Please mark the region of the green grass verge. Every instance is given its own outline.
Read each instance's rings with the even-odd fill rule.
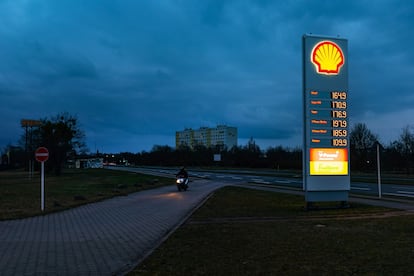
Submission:
[[[378,207],[354,204],[348,209],[325,209],[317,211],[305,211],[303,197],[239,188],[227,187],[218,191],[181,227],[160,247],[137,267],[130,275],[414,275],[414,215],[402,215],[394,216],[395,210]]]
[[[21,171],[0,171],[0,220],[23,218],[58,211],[93,202],[138,191],[157,187],[165,185],[173,185],[171,179],[121,171],[100,169],[72,169],[63,171],[62,175],[58,177],[52,174],[46,174],[45,179],[45,211],[41,213],[40,206],[40,175],[37,173],[30,179],[27,172]]]

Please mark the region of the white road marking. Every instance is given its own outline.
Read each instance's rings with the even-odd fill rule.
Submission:
[[[414,193],[412,196],[412,194],[396,193],[382,193],[382,195],[389,195],[394,196],[407,197],[414,198]],[[405,192],[403,191],[396,191],[399,192]]]
[[[414,187],[407,186],[406,188],[404,185],[404,189],[409,190],[413,190],[414,192]],[[403,187],[401,186],[392,186],[392,188],[396,189],[400,189]]]
[[[409,194],[413,194],[414,196],[414,192],[408,191],[404,191],[398,190],[397,193]]]
[[[360,187],[351,187],[351,189],[358,190],[363,190],[367,191],[372,190],[370,188]]]

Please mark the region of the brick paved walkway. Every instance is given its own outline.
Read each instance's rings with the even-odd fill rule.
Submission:
[[[179,193],[174,185],[141,192],[96,203],[83,206],[63,212],[25,219],[0,222],[0,275],[119,275],[131,269],[169,234],[176,227],[184,221],[191,213],[211,192],[223,184],[204,181],[191,182],[190,191]]]

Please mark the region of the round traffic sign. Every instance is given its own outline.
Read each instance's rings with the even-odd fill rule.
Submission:
[[[44,162],[48,160],[49,156],[49,152],[47,148],[43,147],[39,147],[35,152],[35,157],[38,162]]]

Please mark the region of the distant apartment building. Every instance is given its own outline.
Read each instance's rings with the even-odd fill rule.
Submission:
[[[215,128],[201,127],[201,128],[194,130],[190,128],[185,129],[182,131],[176,131],[176,148],[184,145],[193,148],[198,145],[202,145],[208,147],[213,147],[220,146],[225,148],[230,149],[234,146],[237,146],[237,128],[224,125],[219,125]]]

